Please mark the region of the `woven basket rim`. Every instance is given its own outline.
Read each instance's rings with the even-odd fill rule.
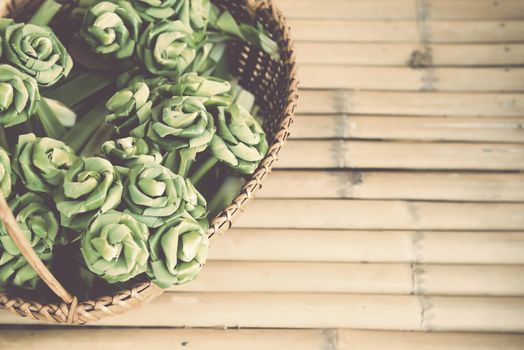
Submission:
[[[266,155],[255,172],[249,179],[242,189],[241,193],[234,199],[233,203],[222,211],[211,221],[210,226],[206,233],[211,237],[218,233],[222,233],[231,228],[233,220],[247,203],[261,187],[261,183],[270,172],[278,158],[278,154],[289,136],[289,128],[293,122],[293,118],[297,103],[298,95],[298,88],[297,67],[293,42],[290,35],[290,30],[281,11],[273,4],[273,0],[244,0],[249,11],[255,13],[263,9],[269,9],[273,20],[278,26],[285,46],[280,49],[282,57],[286,58],[283,64],[288,68],[286,76],[288,84],[286,105],[278,129]],[[0,309],[8,310],[19,316],[52,323],[83,324],[99,320],[106,317],[119,314],[148,302],[162,294],[163,290],[151,282],[143,282],[118,292],[111,296],[106,296],[91,300],[79,302],[75,296],[71,304],[63,303],[59,304],[53,303],[45,304],[0,292]],[[5,0],[0,6],[0,17],[4,16],[3,12],[11,7],[15,1],[19,7],[24,3],[29,3],[30,0]]]

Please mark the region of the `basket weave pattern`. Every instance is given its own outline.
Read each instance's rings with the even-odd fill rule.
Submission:
[[[231,227],[234,218],[261,187],[264,179],[270,172],[289,134],[289,128],[293,121],[293,116],[298,96],[295,57],[293,45],[284,17],[271,0],[216,0],[216,4],[229,10],[236,18],[246,22],[251,22],[255,16],[279,44],[282,62],[274,62],[259,50],[255,50],[239,42],[235,42],[230,45],[230,65],[243,86],[255,95],[265,117],[264,128],[271,146],[265,158],[231,205],[225,209],[212,220],[207,233],[210,237]],[[54,323],[83,324],[125,312],[149,301],[162,294],[163,290],[149,281],[118,292],[113,295],[92,300],[79,302],[76,297],[66,298],[59,294],[65,300],[60,304],[43,304],[22,298],[0,293],[0,309],[8,310],[20,316]],[[5,0],[0,2],[0,17],[9,15],[22,20],[37,7],[40,1],[30,0]],[[0,218],[3,222],[10,213],[9,209],[0,207]],[[44,274],[37,270],[45,282],[49,284]]]

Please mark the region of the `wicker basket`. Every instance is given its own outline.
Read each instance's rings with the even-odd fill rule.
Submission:
[[[240,80],[241,84],[255,95],[265,117],[264,128],[268,135],[270,146],[268,154],[231,205],[214,218],[207,233],[210,237],[231,227],[232,221],[246,203],[261,186],[262,181],[270,172],[277,158],[278,154],[289,134],[288,129],[293,120],[293,115],[298,96],[297,89],[296,67],[294,49],[284,17],[271,0],[215,0],[216,4],[228,9],[237,19],[247,22],[252,22],[255,16],[279,44],[282,61],[277,63],[271,60],[264,54],[239,42],[233,43],[230,48],[231,67],[235,69],[234,73]],[[27,242],[19,233],[19,229],[13,216],[5,201],[0,196],[0,217],[10,235],[17,244],[23,254],[44,281],[63,302],[59,304],[44,304],[11,295],[0,293],[0,308],[11,311],[17,315],[54,323],[83,324],[101,319],[105,317],[122,313],[149,301],[162,294],[163,290],[150,282],[138,284],[128,289],[95,300],[81,301],[69,294],[38,258]],[[11,15],[16,18],[23,18],[34,9],[40,1],[32,0],[5,0],[0,2],[0,16]]]

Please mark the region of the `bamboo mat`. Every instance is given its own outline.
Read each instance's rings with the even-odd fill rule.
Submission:
[[[297,47],[302,91],[292,136],[277,166],[257,198],[238,219],[233,229],[215,240],[208,266],[196,282],[169,291],[149,305],[90,327],[68,329],[50,328],[0,312],[0,349],[138,349],[143,347],[193,349],[376,350],[467,350],[524,349],[524,310],[524,77],[524,0],[280,0],[276,2],[289,18]]]

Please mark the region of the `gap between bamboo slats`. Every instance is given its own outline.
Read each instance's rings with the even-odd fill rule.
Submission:
[[[249,262],[227,261],[209,261],[197,279],[191,283],[170,288],[171,292],[220,292],[321,293],[428,295],[485,296],[524,296],[524,265],[430,265],[408,264],[368,264],[301,262]]]
[[[302,230],[268,229],[232,229],[214,239],[210,253],[210,260],[247,261],[333,262],[402,263],[449,264],[524,264],[524,232],[467,232],[445,231],[387,231],[321,230],[306,229]]]
[[[292,131],[291,137],[295,139],[324,139],[333,138],[356,139],[405,140],[426,141],[455,141],[478,142],[505,142],[524,143],[524,117],[449,117],[405,116],[376,116],[354,115],[349,116],[341,114],[339,115],[300,115],[296,118]]]
[[[524,45],[520,44],[456,45],[437,44],[425,45],[414,43],[354,43],[312,42],[300,41],[296,43],[297,59],[300,64],[338,64],[372,66],[457,66],[508,66],[524,64]]]
[[[402,141],[394,142],[366,141],[336,140],[294,140],[286,143],[286,149],[281,153],[277,168],[296,169],[309,169],[332,168],[340,169],[355,168],[390,169],[437,169],[446,170],[450,169],[471,170],[524,170],[524,145],[511,143],[461,143],[413,142]]]
[[[444,230],[524,230],[524,203],[469,203],[405,201],[357,200],[328,200],[258,199],[251,202],[243,213],[236,218],[235,227],[242,228],[265,228],[336,229],[351,229]]]
[[[348,114],[395,115],[458,116],[465,116],[474,117],[478,116],[497,117],[522,117],[524,113],[524,94],[466,93],[422,92],[400,92],[390,91],[386,92],[370,91],[326,90],[311,90],[301,89],[297,113],[319,114],[342,113]]]
[[[257,198],[298,198],[311,199],[315,198],[352,199],[388,199],[458,201],[475,201],[524,202],[524,174],[498,173],[423,172],[357,171],[284,171],[277,170],[265,181],[261,190],[257,194]]]
[[[145,307],[138,308],[118,316],[105,318],[90,325],[95,326],[214,327],[229,327],[313,328],[351,328],[381,330],[404,330],[514,332],[524,332],[524,298],[504,297],[469,297],[425,296],[304,293],[189,293],[164,293]],[[23,324],[34,324],[39,321],[17,317],[7,312],[0,312],[0,324],[18,323]]]
[[[385,19],[389,20],[408,19],[418,19],[422,10],[426,19],[467,20],[490,19],[488,20],[519,19],[524,19],[524,2],[517,0],[500,0],[496,1],[488,0],[430,0],[419,2],[410,0],[360,0],[354,1],[338,0],[309,1],[297,0],[279,0],[278,6],[289,18],[344,19],[360,20],[365,19]]]
[[[265,350],[275,348],[290,350],[416,350],[521,350],[524,343],[524,335],[510,334],[391,332],[342,329],[310,330],[278,329],[247,329],[231,330],[209,329],[98,329],[40,329],[7,329],[0,331],[0,347],[4,350],[34,349],[43,350],[83,350],[89,347],[99,350],[106,350],[144,348],[167,348],[177,350],[246,350]]]
[[[518,68],[446,68],[416,69],[404,67],[375,67],[336,65],[302,65],[300,71],[301,87],[316,89],[346,89],[369,90],[434,91],[457,92],[518,92],[524,90],[524,69]]]
[[[288,22],[292,28],[293,38],[298,41],[341,42],[418,42],[421,37],[420,28],[415,20],[399,20],[395,21],[381,20],[363,20],[357,21],[329,19],[314,20],[310,19],[289,19]],[[521,43],[524,36],[524,20],[512,21],[450,21],[430,20],[424,22],[424,41],[430,43]]]

